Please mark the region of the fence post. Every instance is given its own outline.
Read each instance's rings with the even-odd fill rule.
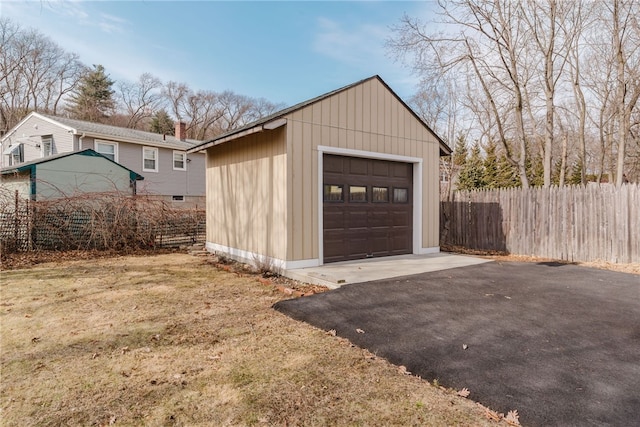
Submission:
[[[27,236],[26,235],[27,241],[27,247],[28,251],[33,251],[33,232],[34,228],[33,226],[34,222],[35,208],[35,204],[30,203],[30,199],[27,199],[26,202],[27,226],[26,230]]]
[[[14,209],[14,241],[15,249],[17,252],[20,245],[19,244],[19,194],[18,190],[15,190]]]

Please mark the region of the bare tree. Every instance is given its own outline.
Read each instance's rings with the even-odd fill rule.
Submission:
[[[640,2],[633,0],[613,0],[613,4],[605,6],[611,14],[612,32],[612,44],[615,52],[614,59],[616,67],[615,74],[617,117],[618,128],[617,143],[616,185],[621,186],[623,182],[627,143],[631,138],[631,119],[633,111],[637,108],[638,100],[640,96],[640,33],[638,29],[637,19],[640,14]]]
[[[404,16],[401,21],[401,25],[395,28],[396,37],[388,42],[388,46],[400,58],[411,57],[414,70],[423,75],[427,71],[433,73],[435,66],[442,73],[454,72],[477,81],[491,113],[491,117],[497,128],[498,140],[511,163],[517,167],[522,185],[528,188],[529,182],[526,171],[528,143],[524,117],[524,93],[529,76],[520,61],[527,55],[525,39],[526,34],[520,8],[516,3],[506,0],[457,0],[440,2],[443,24],[454,29],[450,35],[428,34],[420,21]]]
[[[13,126],[30,111],[43,111],[55,114],[63,101],[77,86],[86,68],[79,60],[76,54],[69,53],[47,37],[34,30],[25,30],[5,18],[0,18],[0,129],[7,129]]]
[[[128,119],[125,127],[132,128],[141,129],[144,121],[148,121],[161,106],[162,98],[161,90],[162,86],[161,80],[149,73],[143,73],[136,82],[120,82],[118,85],[118,95],[119,101],[124,108]]]

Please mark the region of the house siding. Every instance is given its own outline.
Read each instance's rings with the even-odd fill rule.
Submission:
[[[21,138],[34,135],[30,141],[23,142],[24,154],[23,161],[28,162],[42,158],[41,148],[35,148],[36,143],[40,143],[42,135],[53,135],[53,154],[61,154],[89,148],[95,149],[95,140],[118,143],[118,163],[144,176],[145,180],[139,183],[138,193],[143,194],[149,194],[170,202],[172,196],[184,196],[185,202],[174,203],[173,206],[183,208],[200,207],[204,206],[205,187],[205,153],[188,154],[186,171],[173,169],[173,150],[184,151],[184,148],[178,148],[182,142],[167,139],[167,148],[155,142],[147,144],[131,140],[123,141],[115,137],[102,137],[91,134],[83,137],[83,131],[79,130],[75,134],[64,125],[52,123],[51,118],[36,115],[29,116],[2,141],[1,153],[13,143],[19,143]],[[158,147],[159,172],[143,172],[142,163],[142,146]],[[2,154],[0,158],[0,166],[9,167],[9,155]]]
[[[287,260],[297,261],[319,258],[318,187],[318,145],[324,146],[381,153],[423,159],[422,174],[422,248],[439,247],[439,222],[438,185],[439,141],[378,79],[372,79],[316,103],[295,111],[287,116],[287,167],[290,171],[287,182],[287,191],[291,196],[287,202],[287,214],[290,219],[288,223]]]
[[[31,186],[30,175],[28,172],[23,172],[10,175],[2,175],[2,190],[0,193],[0,200],[4,203],[6,208],[11,208],[15,199],[16,190],[18,199],[30,199]]]
[[[2,142],[2,153],[10,144],[23,142],[24,150],[24,163],[42,158],[42,152],[41,148],[36,148],[34,143],[40,144],[41,139],[41,135],[52,135],[53,139],[52,155],[74,151],[74,135],[65,128],[33,116],[26,120],[8,137]],[[7,155],[2,155],[1,166],[4,167],[10,166]],[[31,136],[29,140],[25,141],[20,139]]]
[[[93,138],[85,137],[82,141],[83,148],[91,148],[95,150],[95,141],[114,142],[118,144],[118,163],[136,172],[145,177],[144,181],[138,183],[138,194],[144,194],[166,196],[180,195],[187,196],[205,196],[205,181],[203,172],[205,167],[205,153],[196,153],[187,155],[188,162],[186,171],[173,169],[173,154],[174,148],[166,148],[149,145],[120,142],[103,138]],[[158,172],[143,171],[142,147],[151,147],[158,148]]]
[[[275,130],[249,135],[231,143],[212,147],[207,150],[206,180],[207,184],[207,242],[246,253],[259,254],[279,260],[286,260],[287,208],[287,169],[284,127]]]
[[[50,199],[96,192],[117,192],[133,194],[133,190],[130,184],[130,175],[129,171],[101,157],[78,155],[73,155],[36,165],[36,200]]]

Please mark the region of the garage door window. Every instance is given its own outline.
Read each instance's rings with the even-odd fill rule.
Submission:
[[[367,187],[365,186],[350,186],[349,189],[349,201],[352,202],[367,202]]]
[[[396,203],[407,203],[408,201],[408,189],[404,188],[394,188],[393,195],[393,202]]]
[[[343,202],[343,185],[334,185],[324,184],[324,202]]]
[[[388,187],[383,187],[373,186],[372,189],[372,194],[373,200],[371,200],[375,203],[387,203],[389,200],[389,191]]]

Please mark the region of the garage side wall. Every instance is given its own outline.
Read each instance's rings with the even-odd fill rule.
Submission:
[[[237,258],[241,258],[251,262],[261,260],[263,256],[273,259],[275,263],[286,260],[286,158],[284,138],[285,133],[284,128],[250,135],[237,140],[232,143],[212,147],[207,150],[206,184],[207,190],[207,228],[206,237],[208,249],[227,253]]]
[[[287,259],[297,261],[319,259],[318,203],[318,146],[323,146],[409,157],[422,159],[422,236],[421,249],[433,250],[439,247],[439,186],[438,182],[439,144],[435,136],[377,79],[370,79],[356,86],[294,112],[287,117],[287,149],[290,154],[287,165],[291,171],[287,185],[291,195],[287,208],[291,219],[289,225]]]
[[[37,200],[43,200],[75,196],[83,194],[101,192],[118,192],[123,194],[132,195],[133,191],[130,185],[130,176],[129,171],[114,163],[101,157],[93,156],[83,156],[75,154],[36,165],[36,178]]]

